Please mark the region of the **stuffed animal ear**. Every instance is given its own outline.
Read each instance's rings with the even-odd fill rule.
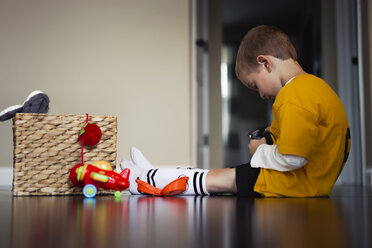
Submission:
[[[10,119],[14,117],[16,113],[18,113],[22,111],[23,106],[21,105],[15,105],[7,108],[0,112],[0,121],[5,121]]]
[[[5,121],[14,117],[16,113],[47,113],[49,110],[49,97],[44,93],[38,90],[29,94],[29,95],[22,105],[17,105],[11,106],[7,108],[0,112],[0,121]]]
[[[44,93],[40,91],[36,91],[32,92],[24,103],[22,112],[25,113],[47,113],[49,110],[49,97]]]

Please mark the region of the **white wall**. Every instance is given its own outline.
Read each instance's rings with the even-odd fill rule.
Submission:
[[[190,17],[188,0],[66,0],[0,0],[0,110],[12,105],[22,103],[31,91],[38,89],[48,94],[50,98],[50,114],[66,113],[93,114],[105,114],[118,116],[118,162],[123,156],[129,157],[129,146],[138,146],[154,165],[191,164],[190,77]],[[13,165],[12,156],[13,145],[11,121],[0,123],[0,167],[9,167]]]

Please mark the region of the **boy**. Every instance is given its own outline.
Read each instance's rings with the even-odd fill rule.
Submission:
[[[350,146],[350,134],[347,116],[344,108],[338,97],[328,85],[321,79],[306,73],[297,62],[296,52],[287,35],[279,29],[269,26],[263,25],[251,29],[243,39],[239,48],[236,61],[236,73],[241,82],[248,87],[259,92],[262,99],[275,99],[272,109],[273,115],[273,121],[270,128],[274,143],[269,145],[264,138],[257,140],[251,140],[248,147],[252,156],[251,163],[238,166],[234,168],[226,168],[210,170],[190,169],[154,169],[138,149],[132,148],[131,153],[132,161],[124,160],[121,164],[122,168],[130,167],[132,173],[130,191],[138,194],[135,178],[139,178],[161,188],[171,181],[183,175],[190,177],[188,187],[184,194],[235,193],[239,196],[292,197],[308,197],[329,195],[337,178],[346,162]]]

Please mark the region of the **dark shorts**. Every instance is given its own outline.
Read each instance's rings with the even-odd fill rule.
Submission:
[[[236,178],[237,194],[238,196],[251,197],[261,197],[260,193],[255,192],[254,189],[255,184],[260,172],[260,168],[252,168],[249,162],[248,164],[243,164],[236,167]]]

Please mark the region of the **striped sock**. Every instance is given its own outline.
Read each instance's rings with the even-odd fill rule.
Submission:
[[[150,184],[155,187],[162,189],[168,184],[173,181],[183,176],[189,177],[186,191],[181,195],[210,195],[206,188],[206,176],[209,170],[205,170],[193,168],[183,168],[177,167],[179,168],[154,168],[142,173],[139,179],[144,181]]]
[[[130,151],[132,161],[128,162],[128,161],[122,163],[121,168],[123,169],[127,167],[130,168],[133,173],[130,178],[131,178],[130,183],[130,192],[133,194],[138,194],[137,188],[137,184],[135,181],[137,178],[150,184],[155,187],[162,189],[168,184],[173,181],[180,177],[185,176],[189,177],[187,184],[187,190],[181,195],[209,195],[209,194],[206,188],[206,176],[209,170],[205,170],[194,168],[154,168],[150,162],[146,158],[138,148],[132,147]]]
[[[141,175],[140,179],[150,184],[155,187],[162,189],[168,184],[173,181],[181,177],[186,176],[189,178],[186,191],[181,194],[184,195],[209,195],[205,182],[206,177],[208,172],[208,170],[197,169],[193,168],[159,168],[155,169],[151,169]]]

